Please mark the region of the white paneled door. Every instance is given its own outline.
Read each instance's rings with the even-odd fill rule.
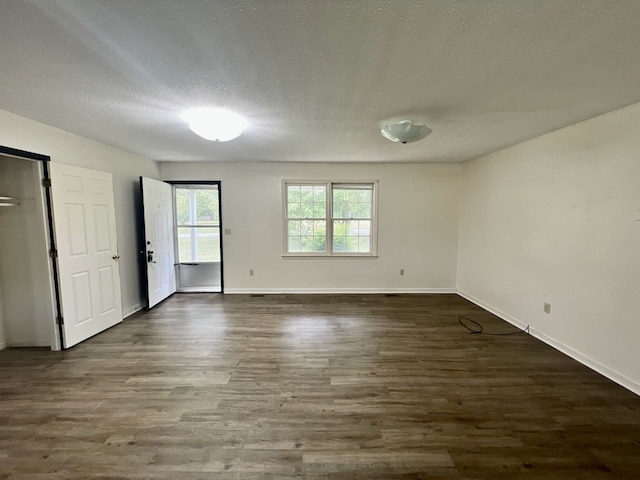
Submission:
[[[174,233],[174,223],[172,185],[145,177],[140,178],[142,191],[145,238],[145,247],[147,282],[148,308],[151,308],[175,292],[176,288]]]
[[[51,162],[51,172],[53,211],[57,245],[63,328],[63,347],[68,348],[122,321],[121,297],[112,176],[108,173]]]

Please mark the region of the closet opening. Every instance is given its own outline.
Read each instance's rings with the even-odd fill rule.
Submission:
[[[0,146],[0,349],[8,347],[49,347],[53,350],[60,350],[59,311],[59,294],[57,280],[56,250],[51,212],[50,184],[48,166],[49,157],[33,153]]]

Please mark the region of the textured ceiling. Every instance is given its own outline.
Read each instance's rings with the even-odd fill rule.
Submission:
[[[319,1],[315,0],[0,0],[0,108],[158,160],[268,161],[377,161],[455,162],[464,161],[640,100],[640,2],[636,0],[506,0],[502,1],[404,0]],[[179,117],[179,112],[194,106],[222,106],[244,115],[252,124],[243,136],[229,143],[212,143],[193,135]],[[423,114],[434,132],[423,141],[406,145],[394,144],[379,136],[378,123],[384,118],[406,114]]]

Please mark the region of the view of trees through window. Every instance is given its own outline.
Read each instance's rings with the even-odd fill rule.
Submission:
[[[373,191],[371,184],[364,186],[334,186],[333,191],[333,251],[337,253],[371,253],[371,226]]]
[[[220,262],[220,233],[218,188],[204,187],[200,188],[176,188],[176,209],[178,248],[178,258],[180,263]]]
[[[373,183],[361,184],[326,184],[318,185],[286,184],[286,229],[287,241],[286,252],[291,253],[332,253],[343,254],[348,253],[367,254],[373,251],[372,235],[373,207]],[[330,252],[328,252],[328,237],[331,237]],[[332,201],[328,203],[327,189]]]
[[[292,185],[287,187],[288,244],[289,252],[326,252],[326,186],[298,185]]]

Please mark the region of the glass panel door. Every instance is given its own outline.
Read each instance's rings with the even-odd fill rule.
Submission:
[[[220,221],[219,187],[218,183],[209,185],[175,185],[176,238],[176,249],[178,276],[178,291],[187,292],[222,292],[221,261]]]

